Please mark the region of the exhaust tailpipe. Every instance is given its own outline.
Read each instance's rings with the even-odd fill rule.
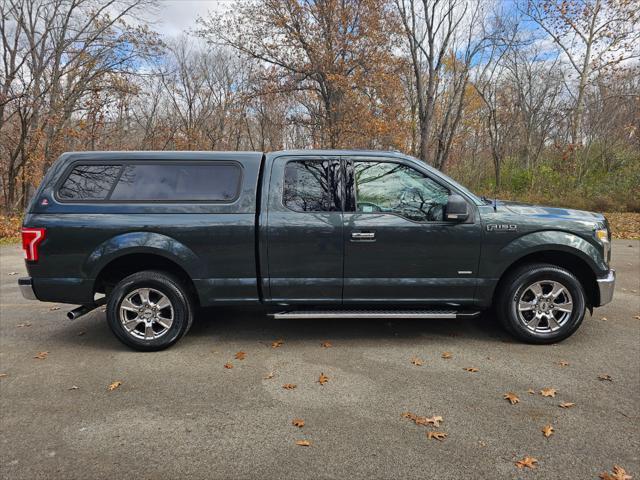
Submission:
[[[72,310],[67,313],[67,318],[70,320],[75,320],[84,315],[90,312],[96,308],[105,304],[106,302],[106,297],[102,297],[95,302],[91,304],[87,305],[83,305]]]

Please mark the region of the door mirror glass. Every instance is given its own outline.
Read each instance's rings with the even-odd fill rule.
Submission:
[[[469,209],[468,204],[465,199],[461,196],[457,194],[452,194],[448,196],[448,201],[446,206],[445,219],[448,221],[456,221],[461,222],[467,220],[469,216]]]

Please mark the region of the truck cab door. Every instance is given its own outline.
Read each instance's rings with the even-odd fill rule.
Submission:
[[[343,170],[337,158],[320,156],[280,156],[273,160],[268,181],[267,232],[268,270],[268,291],[264,292],[266,300],[286,304],[296,304],[340,303],[342,299],[343,275]]]
[[[402,159],[353,157],[346,164],[346,180],[347,188],[344,219],[345,224],[344,303],[391,304],[450,304],[463,306],[474,302],[481,242],[481,229],[476,212],[476,207],[469,202],[468,208],[471,213],[466,221],[447,221],[444,216],[449,194],[454,193],[449,185]]]

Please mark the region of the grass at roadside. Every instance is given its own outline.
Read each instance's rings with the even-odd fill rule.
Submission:
[[[613,238],[622,239],[640,239],[640,213],[632,213],[610,212],[605,214],[610,223]],[[20,229],[22,221],[21,216],[0,216],[0,245],[14,244],[20,242]]]

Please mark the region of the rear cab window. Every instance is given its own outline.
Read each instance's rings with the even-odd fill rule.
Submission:
[[[298,160],[290,161],[286,164],[284,172],[283,205],[289,209],[298,212],[336,212],[342,210],[340,190],[342,188],[340,163],[332,159],[314,159],[310,160]]]
[[[241,186],[242,169],[238,164],[231,162],[208,162],[188,163],[154,162],[147,161],[138,163],[124,163],[117,165],[105,165],[87,164],[74,166],[58,190],[57,195],[61,201],[72,202],[208,202],[232,203],[238,198]]]

